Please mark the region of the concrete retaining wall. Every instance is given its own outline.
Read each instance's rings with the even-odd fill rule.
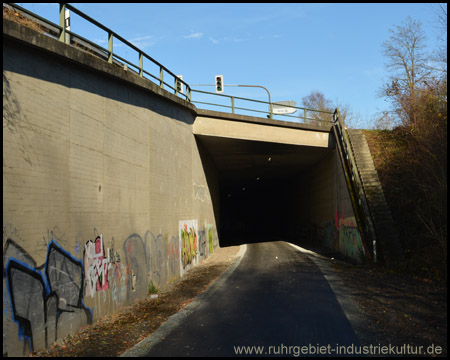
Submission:
[[[206,172],[213,172],[213,164],[197,143],[192,132],[196,109],[184,101],[115,66],[18,25],[4,20],[3,67],[3,269],[3,354],[10,356],[25,355],[30,351],[49,346],[57,339],[74,333],[82,326],[95,322],[99,317],[116,312],[121,307],[147,295],[149,286],[162,286],[178,278],[188,269],[210,254],[218,245],[213,199],[218,188],[212,175],[206,180]]]
[[[300,190],[296,191],[297,215],[298,222],[296,232],[299,228],[302,233],[296,235],[300,239],[314,246],[327,248],[341,254],[355,262],[361,262],[364,258],[364,250],[360,233],[357,224],[341,163],[336,149],[328,155],[304,174],[302,181],[296,188]]]

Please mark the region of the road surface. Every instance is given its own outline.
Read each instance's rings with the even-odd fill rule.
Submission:
[[[330,356],[337,355],[338,347],[354,345],[360,345],[351,326],[328,283],[319,269],[308,257],[285,242],[267,242],[247,245],[247,250],[239,265],[223,285],[213,293],[211,297],[186,318],[181,324],[148,352],[146,356],[222,356],[251,355],[258,356],[271,355],[298,356],[315,355]]]

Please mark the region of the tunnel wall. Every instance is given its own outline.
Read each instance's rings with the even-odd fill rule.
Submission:
[[[296,213],[297,226],[295,238],[299,241],[318,246],[323,246],[337,252],[358,263],[362,262],[364,258],[364,249],[353,209],[344,174],[337,151],[334,149],[330,154],[305,172],[302,177],[302,182],[296,186],[295,197],[298,205]]]
[[[3,355],[20,356],[51,345],[55,340],[76,332],[80,327],[94,323],[103,315],[114,314],[122,307],[146,296],[152,287],[160,287],[177,279],[187,270],[209,255],[218,246],[217,231],[213,203],[218,188],[214,175],[214,165],[206,151],[199,147],[192,133],[192,125],[195,118],[195,107],[133,74],[81,51],[4,19],[3,24],[3,336]]]

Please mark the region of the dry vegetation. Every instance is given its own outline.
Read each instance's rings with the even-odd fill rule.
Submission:
[[[44,33],[44,30],[39,24],[32,20],[20,14],[20,13],[5,7],[3,7],[3,19],[5,19],[17,22],[32,29],[41,33]]]

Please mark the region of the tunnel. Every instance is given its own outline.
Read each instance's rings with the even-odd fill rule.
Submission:
[[[323,187],[323,184],[313,184],[318,181],[323,183],[324,179],[317,177],[315,168],[326,158],[332,158],[333,148],[305,146],[213,136],[196,135],[197,142],[203,158],[208,158],[212,166],[208,166],[206,174],[210,186],[218,231],[220,247],[249,243],[282,240],[299,243],[312,213],[312,207],[317,208],[316,199],[311,193],[314,187]],[[325,197],[324,203],[332,203],[333,199],[325,199],[332,196],[332,191],[320,191]],[[324,176],[330,176],[325,171]]]

